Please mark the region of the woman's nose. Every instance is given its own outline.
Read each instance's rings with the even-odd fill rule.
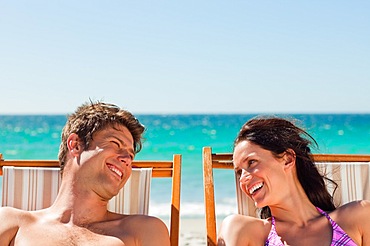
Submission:
[[[247,183],[250,178],[250,173],[244,170],[243,170],[240,177],[239,182],[243,184]]]

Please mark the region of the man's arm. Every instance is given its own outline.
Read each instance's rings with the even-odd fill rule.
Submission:
[[[170,242],[169,233],[167,227],[164,223],[164,222],[157,218],[153,217],[149,217],[148,219],[148,223],[145,229],[147,231],[142,233],[142,245],[151,245],[156,246],[154,245],[163,246],[170,246]]]
[[[9,207],[1,207],[0,210],[0,246],[8,246],[15,237],[16,234],[19,228],[18,220],[19,216],[19,211],[13,208]]]
[[[129,226],[129,230],[136,239],[138,245],[165,246],[170,246],[169,233],[167,227],[162,220],[158,218],[150,216],[140,215],[131,215]]]

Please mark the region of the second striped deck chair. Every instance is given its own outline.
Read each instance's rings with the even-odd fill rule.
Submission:
[[[338,188],[334,195],[335,205],[341,205],[356,200],[370,200],[370,155],[350,155],[328,154],[314,154],[313,158],[320,171],[324,173],[333,180],[338,183]],[[209,245],[217,245],[217,231],[215,207],[215,197],[213,171],[214,168],[223,169],[229,169],[229,171],[233,171],[232,153],[212,153],[211,147],[203,147],[203,174],[204,182],[205,204],[207,243]],[[257,210],[250,198],[239,189],[239,174],[235,172],[236,202],[239,214],[253,216],[257,216]],[[333,187],[328,185],[329,192],[333,191]]]
[[[318,154],[314,156],[315,163],[321,173],[338,184],[337,188],[334,193],[335,187],[329,182],[327,182],[327,187],[330,194],[334,194],[334,205],[339,206],[352,201],[361,200],[370,200],[370,156],[348,155],[322,154]],[[238,207],[238,213],[241,214],[253,216],[257,216],[257,210],[250,198],[239,189],[239,181],[240,175],[236,173],[235,174],[236,187]],[[364,161],[360,159],[366,157]]]

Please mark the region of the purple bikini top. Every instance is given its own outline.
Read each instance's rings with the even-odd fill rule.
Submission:
[[[316,209],[330,221],[333,231],[333,235],[332,239],[331,246],[356,246],[356,244],[343,230],[328,214],[319,208],[316,207]],[[267,246],[284,246],[284,245],[281,240],[281,237],[277,235],[275,224],[275,219],[272,215],[271,220],[271,222],[272,226],[270,232],[266,241],[264,245]]]

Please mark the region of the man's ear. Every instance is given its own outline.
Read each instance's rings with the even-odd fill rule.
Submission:
[[[67,139],[67,146],[70,153],[75,156],[79,155],[83,150],[83,145],[82,147],[80,139],[76,133],[71,133]]]
[[[285,163],[285,168],[287,169],[291,168],[295,166],[296,159],[296,155],[294,150],[290,149],[287,149],[285,152],[283,159],[284,159]]]

